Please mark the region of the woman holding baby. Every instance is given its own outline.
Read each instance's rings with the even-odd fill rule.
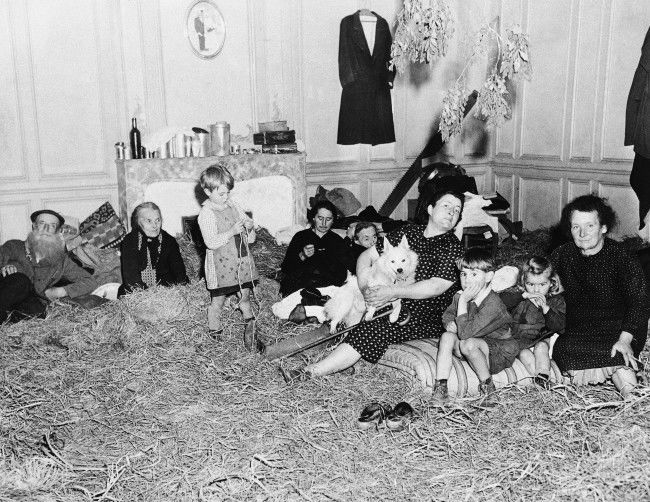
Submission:
[[[411,249],[418,254],[418,264],[416,268],[414,281],[368,288],[369,271],[383,250],[383,241],[379,240],[375,246],[362,253],[357,264],[357,274],[359,285],[364,294],[366,302],[369,306],[380,307],[395,299],[402,299],[402,312],[397,323],[390,323],[386,316],[361,324],[351,331],[345,341],[323,360],[299,370],[284,370],[284,376],[288,381],[314,376],[322,376],[341,371],[354,365],[361,358],[376,364],[385,353],[389,345],[411,340],[439,336],[443,331],[441,316],[459,288],[456,261],[463,253],[462,245],[453,231],[460,218],[463,207],[463,195],[450,191],[433,194],[428,206],[429,219],[426,225],[408,224],[386,235],[392,246],[397,246],[405,235]],[[399,322],[405,320],[406,310],[410,315],[409,322],[402,326]]]

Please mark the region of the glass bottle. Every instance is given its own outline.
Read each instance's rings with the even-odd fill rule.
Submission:
[[[137,127],[137,123],[136,118],[132,118],[132,126],[131,130],[129,134],[130,142],[131,155],[132,159],[137,159],[141,158],[141,137],[140,132]]]

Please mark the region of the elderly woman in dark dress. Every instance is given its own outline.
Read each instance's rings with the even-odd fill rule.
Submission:
[[[123,284],[118,291],[118,297],[138,288],[146,289],[157,284],[168,286],[176,284],[185,284],[189,281],[176,239],[162,229],[162,219],[159,207],[154,202],[144,202],[134,209],[132,217],[132,231],[125,237],[120,246],[122,279]]]
[[[566,243],[555,250],[551,257],[564,289],[566,304],[566,332],[558,338],[553,351],[553,358],[564,373],[572,377],[573,382],[579,384],[600,383],[610,378],[623,397],[627,397],[637,383],[638,357],[646,342],[648,321],[650,315],[645,279],[639,264],[626,250],[622,244],[608,238],[607,234],[616,224],[616,216],[612,208],[601,198],[594,195],[585,195],[575,199],[563,209],[561,224],[572,236],[573,242]]]
[[[405,235],[411,248],[419,257],[414,284],[378,286],[367,288],[368,271],[383,249],[383,240],[379,240],[375,246],[362,253],[357,262],[357,276],[367,304],[378,307],[394,299],[401,298],[403,307],[399,321],[404,320],[404,310],[410,311],[410,320],[406,325],[392,324],[384,317],[363,323],[351,331],[346,340],[324,359],[301,370],[283,371],[286,381],[307,376],[321,376],[341,371],[353,365],[361,358],[376,364],[385,353],[389,345],[409,340],[440,336],[443,331],[441,320],[442,314],[459,288],[456,261],[463,253],[463,247],[453,231],[460,218],[463,206],[463,195],[448,191],[434,194],[428,207],[429,218],[427,225],[407,225],[389,233],[386,238],[396,246]]]

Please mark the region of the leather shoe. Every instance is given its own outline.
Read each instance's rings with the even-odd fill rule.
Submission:
[[[301,324],[307,319],[305,308],[302,304],[298,304],[291,312],[289,315],[288,320],[297,324]]]
[[[385,421],[387,428],[393,431],[400,431],[405,429],[413,418],[414,411],[410,404],[405,402],[399,402],[386,417]]]
[[[362,410],[357,420],[358,427],[362,430],[366,430],[374,426],[376,428],[383,423],[388,414],[392,413],[392,409],[390,405],[386,403],[372,402]]]

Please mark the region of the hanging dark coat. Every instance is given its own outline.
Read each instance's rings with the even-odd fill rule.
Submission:
[[[388,24],[385,19],[373,12],[377,19],[374,48],[371,55],[360,19],[360,12],[357,12],[342,19],[340,26],[339,53],[339,76],[342,87],[342,92],[339,118],[337,143],[347,145],[362,143],[373,145],[394,142],[395,138],[390,91],[396,72],[388,69],[392,40]]]

